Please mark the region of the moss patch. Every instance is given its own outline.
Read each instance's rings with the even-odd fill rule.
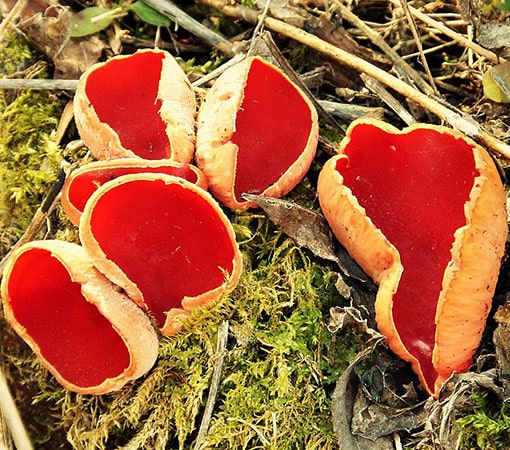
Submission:
[[[222,320],[228,320],[230,331],[219,390],[210,427],[201,448],[265,448],[292,449],[335,448],[336,439],[333,433],[330,417],[330,393],[339,371],[343,369],[352,353],[354,338],[346,334],[336,343],[326,328],[326,316],[329,306],[343,302],[331,282],[328,270],[314,263],[288,239],[273,233],[262,234],[260,230],[272,228],[267,224],[261,224],[265,219],[254,217],[249,224],[259,230],[256,236],[243,246],[248,266],[236,290],[214,308],[195,311],[187,323],[186,330],[177,336],[163,339],[157,365],[146,378],[113,395],[100,398],[89,398],[66,393],[62,411],[63,425],[69,432],[68,437],[75,448],[110,448],[120,446],[124,448],[193,448],[208,392],[215,361],[217,330]],[[253,255],[253,240],[258,240],[258,253]],[[246,223],[246,215],[238,220]]]

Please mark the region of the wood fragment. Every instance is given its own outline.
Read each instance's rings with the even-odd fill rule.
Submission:
[[[236,52],[233,44],[222,36],[203,25],[180,9],[179,7],[169,0],[144,0],[145,3],[170,19],[180,26],[222,52],[228,55],[233,56]]]
[[[195,441],[194,449],[197,450],[201,448],[204,438],[208,431],[213,412],[220,383],[227,343],[229,330],[229,323],[227,319],[219,323],[216,352],[213,373],[209,390],[209,393],[196,440]]]
[[[360,76],[368,89],[373,92],[385,103],[408,125],[415,123],[417,122],[410,113],[401,105],[399,101],[388,92],[378,81],[371,77],[361,72]]]
[[[0,366],[0,411],[3,419],[4,419],[15,447],[18,450],[32,450],[33,447],[22,421],[20,415],[6,381],[4,374]]]
[[[50,79],[13,79],[5,78],[0,80],[0,89],[28,89],[51,90],[67,90],[74,91],[78,83],[78,80]]]
[[[327,100],[319,100],[319,103],[326,112],[343,120],[348,121],[352,121],[358,118],[365,117],[380,119],[382,120],[384,116],[384,108],[380,107],[372,107],[331,101]]]

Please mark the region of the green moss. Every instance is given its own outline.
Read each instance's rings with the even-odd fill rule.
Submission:
[[[118,446],[125,448],[193,448],[214,367],[217,330],[222,320],[229,319],[230,331],[223,371],[211,424],[202,448],[256,448],[260,446],[282,449],[334,449],[336,440],[330,422],[330,393],[339,371],[343,369],[352,353],[354,339],[346,334],[336,343],[326,328],[327,312],[330,306],[341,301],[331,282],[328,270],[311,262],[308,256],[279,234],[261,232],[272,228],[264,219],[254,216],[240,215],[235,223],[258,230],[243,247],[247,267],[237,288],[214,307],[194,311],[183,332],[174,337],[162,339],[159,359],[156,366],[147,377],[110,396],[84,397],[68,393],[62,409],[63,425],[74,448],[110,448]],[[257,255],[247,255],[255,246],[259,249]]]
[[[0,53],[0,72],[4,75],[9,75],[22,70],[25,68],[29,60],[33,57],[32,52],[28,44],[21,36],[16,33],[12,33],[7,35],[4,41],[5,45],[2,46],[2,50]]]
[[[506,449],[510,440],[510,403],[497,400],[488,391],[477,390],[473,392],[473,401],[474,403],[473,412],[458,420],[457,423],[461,429],[461,435],[462,441],[461,448],[467,449],[478,448],[488,450]]]
[[[44,195],[56,178],[63,156],[54,136],[63,102],[49,92],[29,90],[18,92],[2,91],[0,97],[0,183],[2,187],[0,201],[0,255],[5,254],[10,246],[25,230]],[[18,55],[20,60],[11,62],[14,67],[27,57],[24,46]]]

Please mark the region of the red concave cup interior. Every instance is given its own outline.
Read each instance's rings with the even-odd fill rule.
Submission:
[[[201,175],[199,179],[199,169],[187,164],[182,164],[174,162],[170,162],[164,163],[160,161],[151,162],[132,158],[134,159],[119,159],[111,161],[101,161],[90,163],[71,173],[64,186],[62,194],[62,206],[73,222],[77,224],[79,220],[79,215],[83,210],[87,201],[96,190],[105,183],[121,176],[136,173],[161,173],[180,177],[198,185],[206,190],[205,176]]]
[[[96,306],[90,303],[82,296],[80,283],[73,282],[66,268],[48,250],[35,248],[27,251],[19,256],[10,274],[7,288],[10,296],[10,306],[16,320],[25,328],[27,333],[39,346],[41,354],[60,374],[67,381],[79,387],[97,386],[107,379],[119,376],[130,364],[130,355],[123,340],[113,328],[111,324],[98,310]]]
[[[349,158],[338,160],[336,168],[373,223],[396,248],[400,254],[403,270],[398,288],[393,297],[393,319],[401,339],[408,351],[420,362],[426,382],[432,391],[437,377],[431,354],[435,344],[435,327],[437,301],[442,288],[443,275],[450,260],[455,230],[466,225],[464,204],[468,201],[474,178],[478,175],[470,144],[453,136],[426,129],[417,129],[408,134],[391,134],[369,124],[362,124],[353,129],[350,140],[343,153]]]
[[[211,205],[212,199],[206,192],[185,181],[163,175],[146,175],[141,179],[133,175],[124,177],[110,183],[120,182],[110,189],[106,184],[91,201],[88,226],[91,234],[107,260],[112,261],[142,293],[144,302],[160,327],[165,323],[165,313],[173,308],[182,308],[182,298],[198,296],[221,286],[233,271],[233,265],[238,251],[232,234],[226,228],[225,219],[220,218],[219,209]]]
[[[166,126],[159,113],[162,103],[158,96],[158,92],[164,52],[138,52],[127,58],[112,59],[102,66],[88,75],[86,86],[86,94],[94,108],[99,119],[109,125],[116,131],[123,146],[142,158],[151,160],[164,158],[170,154],[170,144],[166,131]]]
[[[242,193],[261,193],[280,178],[285,171],[296,161],[306,147],[312,127],[312,115],[309,104],[303,100],[303,96],[278,70],[255,57],[251,65],[244,89],[244,97],[236,117],[236,125],[232,140],[238,147],[234,192],[237,201],[242,202]]]

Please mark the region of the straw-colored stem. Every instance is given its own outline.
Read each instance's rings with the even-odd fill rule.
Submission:
[[[292,39],[328,56],[340,63],[348,66],[360,73],[365,73],[397,92],[406,98],[410,99],[454,128],[475,139],[479,140],[491,150],[501,156],[510,159],[510,146],[499,140],[484,130],[474,119],[454,111],[443,103],[431,97],[424,94],[408,84],[369,62],[331,44],[314,35],[294,26],[268,16],[263,22],[266,28]],[[257,23],[258,16],[256,11],[243,7],[226,5],[222,2],[217,0],[200,0],[201,3],[206,4],[215,8],[227,15],[253,23]]]

